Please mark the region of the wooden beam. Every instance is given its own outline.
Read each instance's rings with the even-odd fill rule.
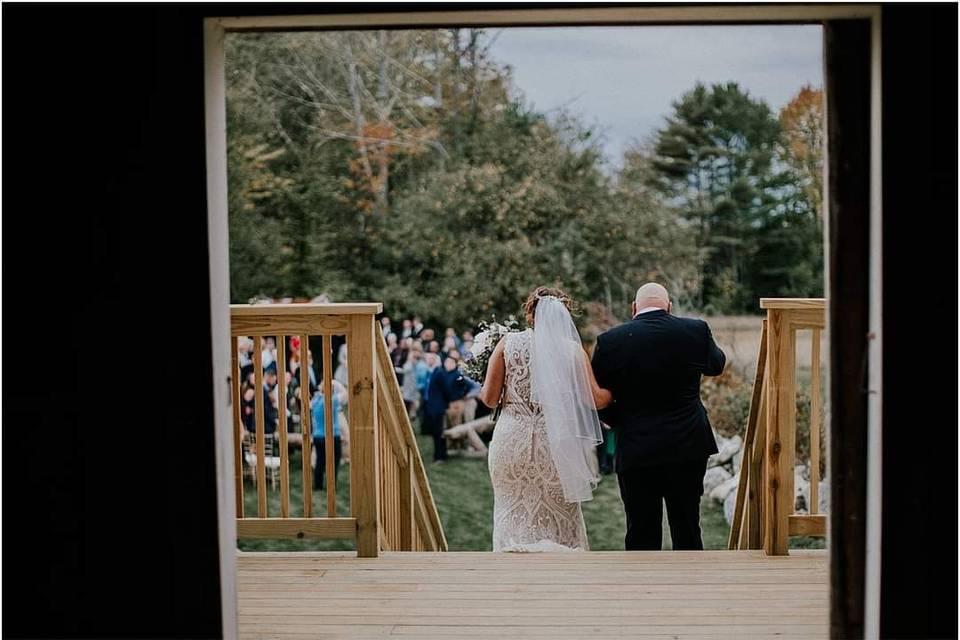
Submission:
[[[262,340],[260,336],[254,336],[254,352],[253,357],[255,378],[254,389],[255,411],[255,427],[256,441],[255,446],[257,491],[258,495],[258,518],[268,518],[266,492],[265,455],[266,455],[264,442],[265,436],[265,414],[263,380],[262,349]]]
[[[789,311],[771,308],[768,312],[768,362],[767,427],[764,526],[764,550],[769,555],[788,555],[789,539],[787,528],[787,516],[793,513],[794,499],[795,417],[796,394],[795,389],[795,334],[786,318]]]
[[[350,402],[351,468],[351,501],[353,513],[357,520],[357,552],[359,557],[377,557],[379,550],[380,529],[379,480],[379,466],[377,440],[377,408],[375,352],[375,319],[373,315],[352,316],[348,345],[348,369]]]
[[[282,315],[263,312],[257,315],[236,315],[231,318],[231,333],[235,336],[258,336],[282,334],[287,335],[298,335],[302,334],[319,335],[335,335],[347,333],[349,325],[349,316],[315,315]]]
[[[740,475],[735,506],[735,511],[728,540],[728,549],[733,550],[739,546],[740,530],[743,525],[745,502],[748,496],[749,475],[759,473],[759,468],[754,468],[750,452],[755,441],[763,390],[764,377],[766,369],[767,339],[767,320],[763,319],[762,324],[759,352],[747,422],[742,449],[741,463],[739,471]]]
[[[820,455],[820,419],[821,403],[820,352],[821,332],[818,328],[812,331],[811,356],[811,390],[810,419],[810,466],[811,470],[810,483],[810,504],[807,511],[812,514],[817,514],[819,509]]]
[[[821,514],[799,515],[795,514],[788,516],[788,531],[790,536],[804,536],[825,537],[827,533],[827,515]]]
[[[325,460],[321,463],[325,465],[327,490],[327,517],[336,517],[336,483],[334,422],[332,380],[333,373],[332,356],[332,342],[330,336],[324,335],[321,342],[322,358],[322,384],[324,399],[324,414]]]
[[[240,388],[242,383],[238,361],[238,338],[232,336],[230,340],[232,352],[231,357],[232,368],[230,377],[233,409],[234,461],[235,467],[234,471],[235,481],[235,501],[236,517],[244,517],[243,459],[242,444],[243,425],[241,415],[241,405]]]
[[[283,316],[322,315],[334,316],[345,315],[372,315],[382,312],[382,303],[336,303],[316,304],[311,303],[307,304],[231,304],[230,309],[232,318],[245,317],[257,317],[265,315]]]
[[[278,395],[278,417],[277,432],[279,436],[280,468],[281,517],[285,518],[289,517],[289,462],[287,438],[287,386],[285,382],[286,368],[286,351],[285,336],[277,334],[277,363],[278,383],[277,387]]]
[[[312,418],[309,388],[310,383],[309,372],[309,335],[305,334],[298,335],[300,340],[299,368],[300,378],[301,426],[302,440],[301,444],[303,512],[304,518],[310,518],[312,514],[312,471],[311,462],[312,440]],[[318,464],[323,463],[319,459]]]
[[[826,298],[760,298],[760,308],[764,310],[777,309],[782,309],[786,310],[795,309],[803,309],[824,310],[826,307]]]
[[[302,539],[306,538],[323,539],[356,539],[356,519],[351,517],[335,518],[237,518],[237,533],[239,539],[265,538],[270,539]]]
[[[406,464],[399,467],[399,506],[400,550],[413,551],[413,535],[415,527],[415,496],[414,489],[415,483],[414,466],[412,457],[417,454],[408,449]]]

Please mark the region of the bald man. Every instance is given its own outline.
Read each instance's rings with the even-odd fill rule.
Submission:
[[[633,319],[610,330],[598,337],[592,360],[593,371],[600,386],[613,392],[614,402],[601,412],[601,419],[614,428],[616,435],[615,467],[626,514],[627,529],[625,543],[626,550],[660,550],[662,546],[662,510],[665,501],[674,550],[703,550],[699,520],[699,508],[708,457],[718,451],[709,420],[699,394],[701,377],[719,375],[725,367],[725,357],[714,341],[708,325],[702,320],[674,316],[668,292],[662,285],[650,282],[639,288],[631,308]]]

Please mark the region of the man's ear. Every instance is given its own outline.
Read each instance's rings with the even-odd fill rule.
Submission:
[[[637,313],[636,302],[637,301],[633,301],[632,303],[631,301],[631,317],[635,317]]]

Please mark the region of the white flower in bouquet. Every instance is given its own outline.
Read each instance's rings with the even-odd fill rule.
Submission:
[[[512,317],[503,324],[497,323],[495,317],[491,323],[482,322],[478,327],[482,330],[475,335],[473,344],[466,358],[461,361],[460,366],[461,370],[465,376],[479,382],[483,381],[486,376],[487,367],[492,354],[500,340],[509,333],[516,331],[517,322]]]

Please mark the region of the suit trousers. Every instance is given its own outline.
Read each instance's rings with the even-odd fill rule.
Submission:
[[[445,413],[434,415],[428,412],[425,413],[428,432],[432,435],[434,442],[434,460],[447,460],[448,456],[447,452],[446,441],[443,434],[445,425]]]
[[[692,461],[684,461],[661,465],[637,467],[618,472],[619,487],[626,514],[625,550],[662,550],[662,525],[663,503],[666,505],[673,550],[702,550],[703,546],[699,521],[700,499],[703,493],[703,479],[706,471],[707,457]]]
[[[325,485],[324,480],[326,465],[326,457],[325,438],[321,438],[313,437],[313,444],[314,450],[316,453],[316,463],[313,468],[313,489],[318,490],[322,489]],[[335,480],[339,469],[342,450],[342,441],[340,436],[334,438],[334,470]]]

